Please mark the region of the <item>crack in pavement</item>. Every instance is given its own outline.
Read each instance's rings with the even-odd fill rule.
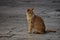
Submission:
[[[10,38],[14,36],[16,34],[3,34],[5,35],[0,35],[0,38],[5,37]]]

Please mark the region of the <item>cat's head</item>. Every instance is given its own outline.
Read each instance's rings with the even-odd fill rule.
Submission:
[[[27,11],[28,14],[33,14],[33,12],[34,8],[28,8]]]

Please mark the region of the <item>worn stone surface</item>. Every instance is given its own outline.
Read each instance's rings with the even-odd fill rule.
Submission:
[[[37,15],[42,17],[45,23],[47,29],[56,30],[56,33],[51,32],[44,34],[28,34],[27,29],[28,29],[28,25],[26,19],[26,14],[25,16],[26,12],[26,9],[29,7],[12,7],[14,8],[10,7],[1,7],[0,10],[1,8],[0,12],[1,16],[0,14],[0,40],[60,40],[60,12],[56,12],[55,9],[48,7],[34,7],[34,13]]]

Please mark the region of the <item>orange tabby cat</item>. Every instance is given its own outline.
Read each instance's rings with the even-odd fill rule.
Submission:
[[[42,34],[46,32],[45,30],[46,28],[44,22],[41,17],[34,14],[33,9],[34,8],[30,8],[26,10],[28,11],[26,13],[27,19],[29,28],[28,26],[28,32],[31,33],[32,33],[32,29],[34,29],[34,33],[37,33]],[[51,31],[51,30],[50,29],[50,31]],[[55,31],[54,30],[54,32],[55,32]]]

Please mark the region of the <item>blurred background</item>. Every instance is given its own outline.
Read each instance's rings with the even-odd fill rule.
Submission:
[[[3,10],[14,7],[48,7],[56,9],[58,11],[60,11],[60,0],[0,0],[0,10]],[[1,13],[0,12],[0,14],[1,14]]]
[[[37,5],[43,5],[47,6],[45,5],[55,6],[59,6],[60,2],[60,0],[0,0],[0,6],[19,6],[23,5],[26,6],[30,4],[30,5],[34,5],[32,4]]]

